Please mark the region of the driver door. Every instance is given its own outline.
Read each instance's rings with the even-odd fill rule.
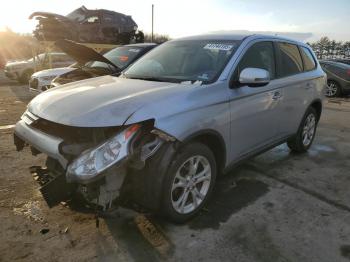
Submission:
[[[274,81],[276,74],[275,66],[276,62],[273,42],[267,41],[255,43],[248,48],[242,57],[233,75],[233,85],[231,89],[230,109],[231,115],[231,156],[235,159],[244,158],[244,156],[259,150],[259,149],[272,143],[276,140],[277,128],[279,124],[278,117],[279,100],[283,95],[283,91]],[[252,87],[245,85],[239,84],[239,74],[246,68],[258,68],[267,70],[270,74],[270,81],[267,85],[258,87]]]

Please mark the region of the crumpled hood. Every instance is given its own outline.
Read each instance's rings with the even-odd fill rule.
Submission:
[[[30,19],[34,18],[35,17],[41,17],[50,18],[54,18],[58,20],[67,21],[71,21],[70,19],[66,17],[55,13],[48,12],[44,12],[38,11],[40,12],[35,12],[30,15],[29,18]]]
[[[83,45],[70,40],[60,39],[55,42],[55,45],[68,55],[81,64],[84,64],[91,61],[98,61],[106,63],[111,65],[117,69],[120,70],[115,64],[106,58],[102,55],[95,51],[93,49]]]
[[[28,110],[39,117],[50,121],[70,126],[85,127],[95,127],[118,126],[122,125],[136,112],[142,109],[146,105],[154,105],[167,99],[185,95],[190,90],[196,85],[190,83],[182,84],[163,82],[158,82],[138,80],[114,77],[110,76],[99,77],[75,82],[51,89],[35,97],[28,106]],[[148,119],[152,118],[151,114]]]
[[[39,71],[33,74],[32,76],[35,77],[50,77],[50,76],[54,77],[59,76],[63,74],[67,73],[76,69],[77,68],[71,67],[65,67],[61,68],[58,68],[50,69]]]

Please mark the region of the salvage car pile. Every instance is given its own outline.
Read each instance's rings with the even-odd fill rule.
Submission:
[[[64,16],[47,12],[34,12],[29,18],[36,18],[39,22],[36,28],[33,32],[34,36],[40,41],[55,41],[59,39],[67,39],[79,42],[88,43],[121,44],[128,44],[132,42],[141,43],[144,41],[144,34],[140,31],[138,31],[138,27],[134,20],[129,16],[113,11],[102,9],[90,10],[83,6]]]
[[[66,53],[77,62],[71,66],[45,70],[34,73],[29,81],[29,85],[30,91],[41,92],[46,90],[52,87],[56,87],[68,83],[81,80],[106,75],[119,76],[122,71],[123,70],[157,45],[152,43],[142,43],[119,46],[107,52],[103,55],[86,46],[74,42],[69,40],[60,40],[56,42],[56,46]]]

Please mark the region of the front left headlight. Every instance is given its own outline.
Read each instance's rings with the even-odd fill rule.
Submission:
[[[125,129],[121,132],[114,136],[110,138],[106,141],[95,148],[86,150],[68,166],[67,171],[67,179],[69,182],[78,181],[83,182],[87,182],[94,178],[99,174],[111,166],[122,160],[128,156],[129,152],[129,143],[135,135],[140,127],[138,123]]]

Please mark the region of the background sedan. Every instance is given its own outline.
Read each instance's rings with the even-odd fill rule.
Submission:
[[[339,96],[343,94],[349,94],[350,92],[350,65],[345,64],[343,63],[331,61],[320,61],[320,64],[323,70],[326,72],[328,81],[327,82],[326,96],[330,97],[334,97]]]

